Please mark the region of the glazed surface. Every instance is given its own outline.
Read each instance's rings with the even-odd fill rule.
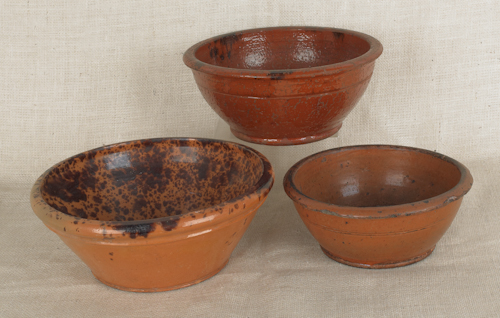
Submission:
[[[263,175],[264,166],[260,158],[250,151],[235,144],[190,139],[180,140],[148,141],[139,141],[111,147],[106,147],[84,153],[68,159],[52,170],[47,176],[41,186],[42,197],[52,207],[67,214],[81,218],[104,221],[136,221],[183,214],[216,205],[244,194],[252,189]]]
[[[341,206],[366,207],[372,207],[389,206],[410,203],[424,200],[437,196],[453,188],[460,181],[461,172],[454,164],[432,155],[416,151],[407,151],[399,149],[356,149],[319,157],[303,165],[296,173],[294,179],[295,184],[300,191],[307,196],[316,200]]]
[[[370,48],[369,43],[362,39],[351,34],[327,30],[301,29],[290,29],[279,30],[263,30],[251,32],[236,33],[224,36],[199,48],[195,54],[196,58],[206,63],[227,68],[267,70],[277,70],[296,69],[314,67],[339,63],[358,57],[367,52]]]
[[[353,31],[333,28],[311,27],[276,27],[240,31],[218,36],[199,42],[188,49],[183,56],[184,63],[192,69],[194,78],[203,97],[219,116],[229,124],[231,130],[236,137],[246,141],[271,145],[289,145],[309,143],[329,137],[339,131],[343,121],[359,100],[369,84],[375,64],[383,49],[379,41],[368,35]]]
[[[429,150],[401,146],[381,145],[361,145],[327,150],[310,156],[300,161],[289,169],[284,179],[284,189],[293,201],[302,220],[328,257],[345,264],[366,268],[386,268],[404,266],[420,261],[429,255],[451,224],[460,206],[463,197],[471,188],[473,179],[468,169],[456,160]]]

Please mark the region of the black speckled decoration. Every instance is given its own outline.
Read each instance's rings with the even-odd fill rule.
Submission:
[[[184,214],[209,207],[229,200],[245,193],[259,181],[264,171],[264,165],[258,156],[246,149],[235,144],[218,142],[211,140],[177,139],[158,140],[137,141],[116,146],[100,148],[68,159],[50,172],[41,186],[42,198],[52,207],[62,212],[79,218],[104,221],[136,221]],[[132,230],[130,235],[141,235],[141,231]],[[165,224],[163,228],[167,230],[173,224]]]

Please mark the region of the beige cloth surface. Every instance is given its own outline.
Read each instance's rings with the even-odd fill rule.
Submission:
[[[0,228],[0,317],[137,317],[141,316],[202,317],[500,317],[500,183],[500,6],[497,1],[285,1],[198,1],[180,0],[158,1],[25,1],[0,2]],[[236,140],[202,98],[187,67],[182,64],[182,54],[190,45],[209,37],[236,30],[279,25],[316,25],[352,29],[375,36],[385,46],[368,89],[336,137],[307,145],[284,147],[250,145],[269,157],[277,173],[274,188],[234,252],[228,265],[217,275],[201,284],[175,291],[149,294],[137,294],[112,289],[98,282],[84,264],[33,214],[29,204],[29,189],[37,177],[51,165],[74,154],[106,144],[135,139],[168,136],[212,137]],[[322,150],[340,146],[375,143],[405,145],[435,150],[459,160],[471,170],[475,182],[452,225],[430,257],[411,266],[387,270],[365,270],[342,265],[327,258],[302,223],[281,185],[284,172],[299,159]]]

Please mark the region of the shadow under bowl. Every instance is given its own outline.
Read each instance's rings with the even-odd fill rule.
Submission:
[[[204,98],[220,117],[228,123],[234,135],[243,140],[251,142],[272,145],[288,145],[308,143],[326,138],[336,133],[340,128],[344,119],[354,107],[365,91],[371,78],[376,60],[382,53],[382,45],[378,40],[366,34],[342,29],[315,27],[275,27],[240,31],[222,35],[197,43],[186,51],[183,58],[185,64],[192,69],[195,81]]]
[[[473,179],[468,169],[462,164],[451,158],[428,150],[399,146],[376,145],[337,148],[324,151],[305,158],[290,168],[284,179],[285,191],[293,201],[301,218],[326,255],[339,262],[354,266],[368,268],[386,268],[402,266],[414,263],[423,259],[429,255],[451,224],[460,206],[463,197],[471,188]]]
[[[248,147],[234,143],[207,139],[177,138],[133,141],[106,146],[85,152],[60,162],[41,175],[33,186],[31,194],[31,204],[36,215],[70,247],[92,271],[95,277],[111,287],[135,292],[153,292],[180,288],[200,282],[216,274],[226,265],[232,252],[248,227],[258,209],[265,200],[274,180],[273,168],[264,156]]]

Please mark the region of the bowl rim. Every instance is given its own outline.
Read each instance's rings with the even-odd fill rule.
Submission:
[[[246,207],[237,211],[247,211],[265,200],[260,198],[265,197],[272,188],[274,181],[274,171],[272,166],[268,159],[259,152],[245,145],[229,141],[207,138],[183,137],[170,137],[166,138],[159,138],[139,139],[111,144],[85,151],[65,159],[53,165],[38,177],[31,189],[30,199],[33,210],[38,217],[52,230],[57,230],[58,235],[66,232],[66,228],[63,229],[63,223],[71,223],[78,224],[78,222],[85,223],[83,231],[77,231],[79,236],[102,236],[108,234],[112,234],[123,233],[115,228],[125,228],[129,226],[137,227],[149,225],[155,223],[162,223],[177,222],[184,217],[191,219],[192,215],[208,214],[213,213],[216,217],[210,218],[206,218],[206,221],[195,223],[200,225],[210,222],[228,220],[239,213],[234,213],[229,217],[224,218],[222,212],[226,206],[236,204],[242,201],[246,202]],[[46,176],[56,168],[69,161],[86,154],[103,150],[117,148],[135,143],[142,143],[146,142],[159,143],[172,140],[187,141],[192,140],[199,141],[203,143],[213,143],[230,144],[238,148],[252,153],[261,160],[263,167],[263,171],[261,176],[257,182],[248,190],[244,193],[227,201],[202,209],[187,212],[180,215],[174,215],[151,219],[128,221],[107,221],[82,218],[70,215],[56,209],[49,205],[43,198],[40,187]],[[199,229],[199,226],[192,226],[194,231],[194,228]]]
[[[473,179],[469,169],[459,162],[452,158],[434,151],[418,148],[405,146],[393,145],[373,144],[375,145],[365,145],[349,146],[329,149],[316,153],[304,158],[293,165],[286,173],[283,180],[284,189],[287,194],[295,203],[300,205],[309,210],[320,212],[326,214],[345,218],[364,219],[372,219],[393,218],[403,215],[408,216],[432,211],[449,204],[462,198],[471,188],[473,183]],[[295,175],[300,168],[306,164],[324,155],[333,155],[338,153],[356,150],[370,150],[368,149],[386,150],[390,149],[394,150],[416,152],[434,157],[452,164],[459,169],[461,175],[460,179],[456,185],[450,189],[436,196],[422,200],[401,204],[385,206],[375,206],[359,207],[338,205],[317,200],[306,195],[297,188],[293,180]],[[312,208],[313,204],[316,208]]]
[[[256,28],[237,31],[218,35],[199,42],[190,47],[183,55],[183,61],[185,65],[194,70],[218,76],[227,77],[244,78],[275,79],[278,75],[288,79],[293,79],[317,76],[323,76],[340,73],[353,69],[357,67],[374,61],[382,54],[383,48],[381,42],[368,34],[346,29],[327,27],[305,26],[279,26],[275,27]],[[360,38],[368,43],[370,47],[368,51],[357,57],[343,62],[312,67],[308,68],[264,70],[231,68],[218,66],[200,61],[195,55],[199,48],[213,42],[225,37],[250,33],[264,32],[273,30],[287,30],[294,31],[305,30],[324,31],[347,34]]]

